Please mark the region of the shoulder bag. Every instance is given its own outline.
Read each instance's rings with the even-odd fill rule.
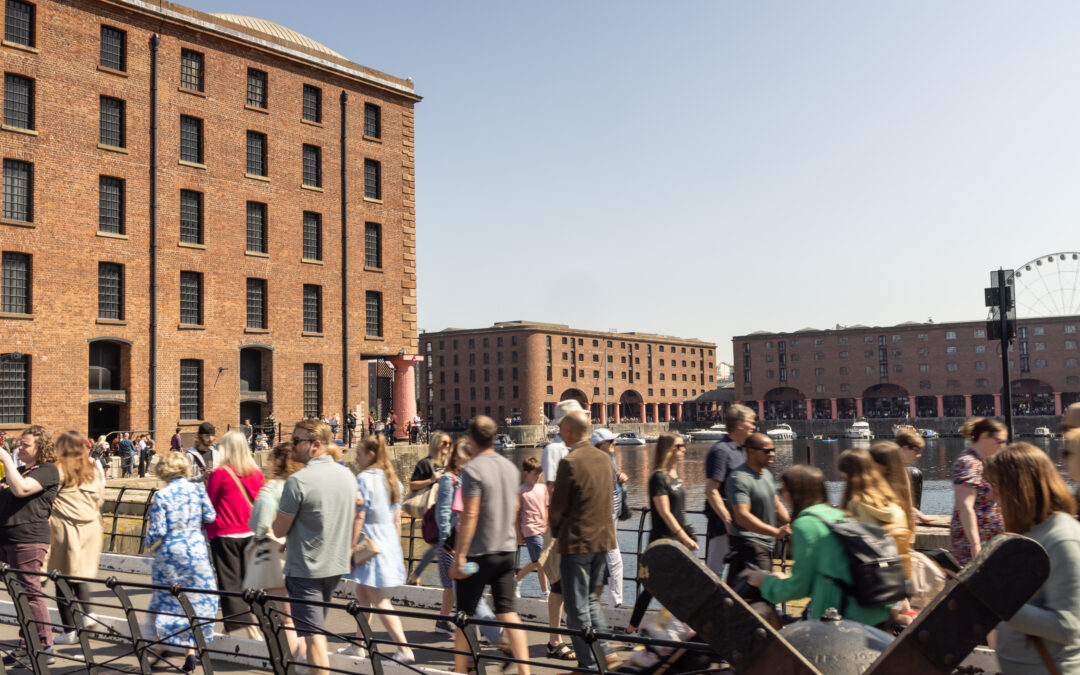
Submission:
[[[283,588],[285,584],[283,571],[284,561],[281,551],[281,542],[269,536],[264,537],[252,537],[246,546],[244,552],[244,571],[242,585],[244,589],[251,588],[258,589]],[[250,506],[254,505],[247,491],[229,466],[221,468],[228,473]]]
[[[438,493],[438,483],[437,481],[422,489],[412,492],[404,499],[401,506],[403,513],[416,519],[423,518],[427,511],[435,505]]]
[[[357,566],[365,564],[379,554],[380,550],[377,543],[362,532],[359,539],[352,549],[352,563]]]

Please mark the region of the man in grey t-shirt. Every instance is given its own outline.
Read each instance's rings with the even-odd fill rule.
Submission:
[[[767,572],[772,569],[772,552],[776,539],[790,535],[790,518],[786,509],[776,493],[773,477],[768,467],[772,465],[775,458],[774,442],[765,434],[755,433],[747,437],[744,443],[747,455],[746,463],[732,470],[725,482],[727,499],[731,505],[733,518],[730,530],[729,580],[734,580],[751,564]]]
[[[352,529],[356,513],[357,482],[351,471],[336,462],[331,454],[332,435],[329,426],[315,418],[297,422],[292,435],[293,459],[306,465],[286,480],[273,528],[276,537],[287,537],[284,573],[289,597],[298,601],[291,604],[293,620],[298,634],[305,637],[310,666],[326,668],[329,664],[325,628],[326,609],[303,603],[312,601],[329,602],[340,577],[351,570]]]

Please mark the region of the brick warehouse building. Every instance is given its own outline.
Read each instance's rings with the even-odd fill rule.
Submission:
[[[413,105],[420,100],[409,81],[366,68],[285,27],[248,17],[205,14],[173,4],[122,0],[5,0],[4,107],[0,146],[3,159],[2,264],[0,323],[0,428],[17,429],[30,422],[97,433],[115,429],[192,430],[203,419],[222,426],[274,414],[287,423],[307,414],[329,415],[367,406],[368,360],[388,358],[399,371],[397,389],[411,393],[417,348]],[[402,414],[416,398],[401,395]]]
[[[715,343],[633,332],[624,333],[578,330],[562,324],[510,321],[479,329],[451,329],[421,334],[420,398],[429,417],[437,424],[462,420],[482,412],[500,421],[519,418],[523,424],[543,424],[542,416],[551,420],[556,402],[576,397],[599,423],[630,421],[669,421],[682,419],[683,402],[715,387]]]
[[[828,330],[807,329],[791,333],[758,332],[734,338],[736,397],[771,419],[832,419],[857,417],[960,417],[1002,414],[1001,342],[986,339],[985,320],[939,324],[909,322],[890,327],[855,326]],[[1077,333],[1080,316],[1019,320],[1016,339],[1010,349],[1010,372],[1014,414],[1060,414],[1064,406],[1080,399],[1080,338]]]

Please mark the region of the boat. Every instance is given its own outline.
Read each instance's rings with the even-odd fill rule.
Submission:
[[[644,445],[647,443],[641,433],[635,432],[624,432],[617,435],[614,444],[617,445]]]
[[[865,418],[858,418],[846,432],[846,438],[853,439],[869,439],[873,438],[869,424]]]
[[[796,433],[792,430],[791,426],[785,423],[781,423],[766,432],[769,437],[775,441],[779,440],[783,441],[790,440],[794,440],[796,437]]]
[[[722,423],[712,425],[709,429],[703,430],[695,430],[690,432],[690,437],[692,442],[705,441],[716,441],[720,440],[727,434],[725,425]]]
[[[514,442],[508,434],[497,434],[493,445],[496,450],[507,450],[514,449],[516,446]]]
[[[932,429],[925,428],[923,429],[919,429],[918,432],[923,438],[939,438],[940,434],[936,431]]]
[[[1052,435],[1048,427],[1040,426],[1035,429],[1032,436],[1039,437],[1051,437]]]

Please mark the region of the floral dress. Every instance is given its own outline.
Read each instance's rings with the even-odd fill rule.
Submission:
[[[381,469],[368,469],[357,475],[358,491],[363,500],[363,506],[358,508],[358,513],[366,513],[362,531],[378,546],[379,553],[364,564],[355,566],[347,578],[359,584],[377,588],[389,588],[403,585],[405,581],[405,569],[399,531],[396,522],[395,513],[400,510],[400,502],[391,505],[389,491],[385,474]]]
[[[147,546],[160,545],[153,551],[152,584],[168,586],[174,584],[186,588],[216,590],[217,586],[202,526],[216,520],[216,513],[203,486],[181,478],[177,478],[156,493],[150,510],[148,528],[145,540]],[[194,637],[190,630],[190,624],[177,598],[166,590],[154,589],[148,610],[154,615],[156,637],[172,645],[195,647]],[[218,611],[219,599],[217,595],[203,594],[186,594],[196,615],[206,620],[201,627],[205,641],[209,643],[212,639],[214,630],[213,623]]]
[[[999,505],[989,497],[991,489],[983,477],[983,462],[978,456],[973,448],[968,448],[956,460],[953,467],[953,484],[959,486],[969,486],[975,490],[974,508],[979,534],[980,542],[984,543],[993,537],[1004,532],[1003,521]],[[954,509],[950,526],[951,548],[953,554],[961,565],[966,565],[973,558],[970,543],[963,530],[958,511]]]

